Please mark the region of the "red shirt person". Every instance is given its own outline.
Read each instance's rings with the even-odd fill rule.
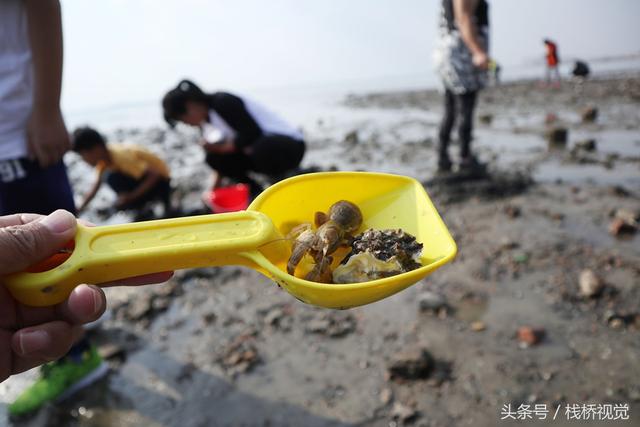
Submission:
[[[554,80],[559,84],[560,78],[558,67],[559,63],[558,48],[556,43],[546,38],[543,42],[544,42],[546,49],[546,62],[547,66],[546,71],[546,82],[549,83],[551,82],[551,75],[554,74]]]

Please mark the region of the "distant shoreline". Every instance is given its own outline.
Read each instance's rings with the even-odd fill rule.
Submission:
[[[527,99],[538,105],[544,103],[546,96],[567,95],[569,91],[579,93],[582,97],[596,101],[603,95],[609,98],[621,98],[640,102],[640,70],[619,70],[599,73],[581,82],[573,79],[564,79],[560,89],[544,89],[539,88],[540,78],[526,78],[503,81],[497,86],[491,86],[482,91],[481,99],[489,98],[493,101],[499,98],[503,101],[510,98],[522,100]],[[370,92],[366,93],[351,93],[344,98],[342,104],[352,108],[385,108],[429,108],[441,104],[441,91],[434,87]],[[541,98],[538,94],[545,94]]]

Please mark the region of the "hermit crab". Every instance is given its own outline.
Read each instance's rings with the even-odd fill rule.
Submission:
[[[333,260],[331,255],[341,246],[349,246],[352,240],[352,234],[361,226],[363,219],[360,209],[354,203],[344,200],[333,203],[329,209],[328,213],[316,212],[314,222],[317,228],[314,232],[310,223],[301,224],[291,230],[287,237],[294,240],[292,252],[287,264],[287,272],[293,275],[298,265],[304,256],[308,253],[313,259],[315,264],[313,269],[303,277],[307,280],[325,283],[332,283],[332,275],[330,267]]]

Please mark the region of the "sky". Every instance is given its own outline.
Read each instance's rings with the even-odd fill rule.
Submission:
[[[432,85],[436,82],[431,59],[436,34],[439,0],[298,0],[62,0],[65,49],[63,104],[64,111],[77,111],[108,106],[155,102],[182,77],[188,76],[208,90],[222,89],[246,93],[266,89],[286,91],[298,87],[347,85],[372,87],[384,80],[411,85]],[[559,42],[561,58],[590,58],[640,53],[640,0],[490,0],[492,55],[502,64],[505,75],[515,75],[541,60],[543,53],[542,39],[547,36]]]

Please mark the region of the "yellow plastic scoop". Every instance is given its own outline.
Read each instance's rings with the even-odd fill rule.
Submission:
[[[297,176],[283,181],[270,187],[251,203],[247,211],[118,225],[94,227],[79,226],[71,256],[60,265],[44,272],[16,274],[5,277],[4,283],[17,300],[27,305],[40,306],[54,305],[64,300],[76,285],[83,283],[97,284],[145,274],[187,268],[229,265],[244,265],[263,273],[301,301],[322,307],[344,309],[374,302],[400,291],[423,278],[455,257],[456,245],[420,183],[411,178],[387,174],[356,172],[328,172]],[[415,236],[424,246],[421,268],[395,276],[368,282],[342,285],[315,283],[287,274],[286,263],[290,254],[290,243],[283,238],[294,225],[312,221],[315,211],[326,211],[332,204],[341,199],[348,200],[360,206],[364,220],[360,232],[368,228],[382,229],[399,228]],[[342,257],[335,256],[337,264]]]

